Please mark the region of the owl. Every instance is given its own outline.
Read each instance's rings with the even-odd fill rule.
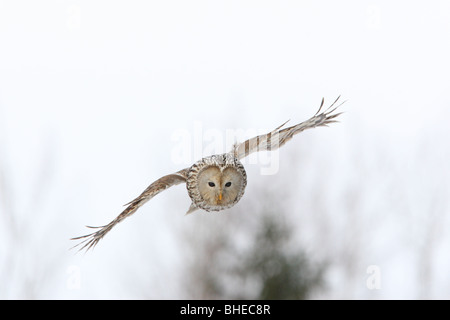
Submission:
[[[343,102],[338,105],[339,96],[325,111],[321,112],[324,104],[324,99],[315,115],[308,120],[287,128],[283,128],[287,122],[268,133],[254,137],[241,143],[236,143],[230,152],[206,157],[198,161],[191,166],[169,175],[164,176],[150,184],[137,198],[126,204],[125,210],[109,223],[103,226],[97,227],[86,226],[90,228],[99,230],[83,236],[72,238],[72,240],[82,240],[74,247],[81,246],[80,250],[93,248],[114,226],[137,211],[141,206],[161,192],[171,187],[182,183],[186,184],[188,194],[192,202],[186,214],[189,214],[199,209],[207,212],[224,210],[232,207],[237,204],[244,194],[247,183],[247,177],[245,169],[240,160],[254,152],[275,150],[281,147],[296,134],[310,128],[321,126],[326,126],[331,123],[338,122],[334,119],[342,113],[333,113]]]

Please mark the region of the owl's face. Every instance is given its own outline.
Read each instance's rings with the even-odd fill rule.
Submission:
[[[235,202],[241,189],[243,181],[241,173],[237,171],[237,169],[233,167],[227,167],[223,169],[217,166],[209,166],[200,172],[198,176],[198,187],[200,195],[205,202],[212,206],[227,206]]]
[[[243,195],[247,183],[245,170],[239,160],[229,155],[217,155],[202,159],[191,167],[188,173],[187,185],[188,193],[192,200],[193,204],[197,207],[207,211],[219,211],[234,206],[240,199]]]

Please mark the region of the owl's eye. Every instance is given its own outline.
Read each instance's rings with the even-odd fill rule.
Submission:
[[[210,187],[214,187],[216,185],[212,182],[208,182],[208,184]]]
[[[231,182],[227,182],[225,185],[225,187],[230,187],[232,183]]]

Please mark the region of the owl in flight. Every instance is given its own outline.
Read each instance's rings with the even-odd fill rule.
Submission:
[[[75,246],[83,245],[79,250],[93,248],[114,226],[137,211],[141,206],[161,192],[177,184],[186,183],[188,194],[192,201],[187,213],[188,214],[198,209],[202,209],[208,212],[213,211],[220,211],[234,206],[243,196],[247,182],[246,172],[240,160],[254,152],[261,151],[270,151],[280,148],[296,134],[310,128],[321,126],[326,126],[331,123],[338,122],[334,119],[342,113],[333,113],[342,103],[336,106],[339,96],[325,111],[321,112],[324,104],[324,99],[315,115],[308,120],[287,128],[282,129],[287,122],[268,133],[254,137],[242,143],[236,143],[230,152],[206,157],[193,164],[192,166],[162,177],[151,184],[136,198],[127,204],[125,210],[109,223],[99,227],[87,227],[99,230],[83,236],[72,238],[72,240],[83,240]]]

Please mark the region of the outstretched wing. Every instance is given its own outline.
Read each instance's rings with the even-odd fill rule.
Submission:
[[[241,159],[254,152],[263,151],[268,151],[277,149],[284,145],[288,141],[296,134],[310,128],[314,128],[320,126],[326,126],[331,123],[336,122],[335,118],[342,113],[333,113],[338,107],[342,105],[345,101],[336,106],[335,106],[341,96],[339,96],[325,111],[321,112],[324,102],[323,98],[319,109],[315,115],[308,120],[287,128],[281,129],[287,122],[278,127],[274,130],[266,134],[257,136],[243,142],[235,145],[232,151],[237,159]]]
[[[156,195],[170,187],[181,183],[186,182],[188,169],[186,168],[175,173],[167,175],[157,180],[147,187],[144,192],[135,199],[126,204],[126,209],[112,221],[106,225],[98,227],[87,226],[90,228],[99,229],[99,230],[83,236],[73,238],[70,240],[77,240],[84,239],[73,247],[82,246],[79,250],[87,249],[88,250],[94,247],[113,227],[124,219],[130,216],[140,208],[144,204]]]

